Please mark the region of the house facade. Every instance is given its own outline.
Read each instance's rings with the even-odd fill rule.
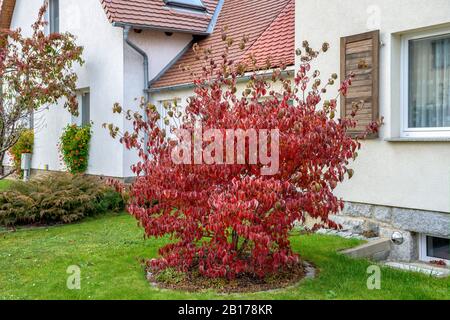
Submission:
[[[182,7],[176,1],[146,0],[138,2],[101,0],[49,0],[49,9],[47,15],[49,24],[47,32],[69,32],[77,36],[77,44],[84,47],[83,59],[87,62],[81,67],[77,67],[80,117],[75,118],[60,106],[51,106],[34,114],[35,150],[32,161],[32,168],[36,170],[60,171],[64,169],[57,146],[64,127],[68,124],[84,124],[93,122],[88,174],[122,178],[128,178],[133,176],[130,165],[136,161],[136,154],[126,150],[109,136],[109,132],[101,127],[105,123],[111,123],[125,130],[130,129],[123,116],[113,115],[112,106],[117,102],[129,109],[137,109],[139,103],[135,100],[147,95],[148,83],[162,71],[179,55],[192,46],[194,38],[207,36],[212,30],[220,10],[219,0],[211,0],[203,1],[204,7],[198,10]],[[45,0],[4,0],[2,4],[2,14],[0,22],[3,27],[22,28],[24,34],[31,34],[31,24],[36,20],[38,11]],[[144,69],[144,53],[148,61]]]
[[[105,123],[111,123],[125,130],[132,130],[131,125],[123,116],[113,115],[111,106],[118,101],[125,109],[137,110],[140,98],[144,97],[164,111],[163,104],[177,99],[182,106],[192,93],[193,87],[190,73],[180,71],[180,64],[188,64],[194,69],[201,69],[201,64],[193,59],[192,47],[194,43],[213,49],[218,59],[224,47],[221,37],[223,28],[238,42],[246,34],[249,38],[246,50],[240,50],[236,44],[229,54],[235,60],[247,59],[252,54],[263,64],[270,55],[273,67],[286,63],[293,72],[295,62],[294,51],[295,40],[294,31],[294,0],[246,1],[228,0],[145,0],[137,2],[122,0],[49,0],[48,20],[49,24],[47,32],[69,32],[77,36],[77,44],[83,46],[85,66],[75,68],[78,78],[80,116],[76,119],[60,106],[51,106],[34,114],[35,148],[31,166],[35,170],[64,171],[57,146],[64,127],[68,124],[83,124],[92,123],[92,136],[87,174],[132,179],[133,175],[130,166],[138,160],[135,152],[129,151],[109,136],[109,132],[101,127]],[[25,34],[31,34],[31,27],[44,0],[3,0],[0,23],[5,28],[21,28]],[[244,89],[245,83],[239,85]]]
[[[405,239],[402,245],[393,246],[390,258],[401,260],[448,260],[450,227],[450,2],[445,0],[422,1],[418,0],[341,0],[337,1],[317,0],[305,0],[296,2],[296,46],[301,47],[303,40],[308,40],[312,47],[320,46],[325,40],[330,43],[331,49],[320,58],[317,64],[323,74],[341,72],[341,77],[353,72],[356,76],[347,98],[340,101],[341,114],[348,114],[352,101],[361,99],[366,102],[358,119],[364,124],[377,117],[384,117],[384,124],[378,137],[363,142],[360,155],[354,165],[355,173],[354,178],[338,187],[337,194],[348,202],[343,214],[335,219],[351,231],[373,230],[382,236],[390,237],[394,231],[400,231]]]
[[[84,46],[85,66],[77,68],[81,116],[74,119],[64,108],[53,106],[35,115],[35,150],[32,167],[37,170],[64,171],[56,145],[66,124],[94,122],[88,173],[126,179],[134,177],[129,167],[137,160],[135,154],[126,150],[102,128],[102,123],[111,123],[126,130],[130,128],[124,117],[111,114],[113,103],[118,102],[128,109],[137,108],[139,98],[143,96],[163,111],[163,105],[177,100],[182,107],[194,92],[190,74],[181,70],[180,66],[189,65],[193,71],[201,69],[191,49],[195,42],[205,48],[212,48],[218,58],[223,45],[220,37],[224,28],[238,42],[243,35],[250,36],[245,50],[233,49],[229,54],[234,61],[242,61],[253,55],[263,64],[269,57],[274,67],[287,65],[287,71],[295,71],[301,63],[295,59],[295,48],[299,48],[306,39],[314,49],[326,41],[332,46],[316,63],[322,74],[340,73],[342,77],[353,71],[357,76],[347,98],[340,100],[341,115],[348,115],[353,101],[364,100],[366,104],[358,116],[360,132],[370,121],[383,117],[385,122],[378,136],[363,142],[361,154],[353,165],[356,174],[335,191],[347,204],[343,214],[333,218],[346,229],[355,233],[371,232],[389,238],[398,230],[403,238],[402,244],[393,246],[388,259],[405,261],[420,260],[448,260],[450,227],[450,2],[446,0],[431,0],[426,2],[418,0],[338,0],[334,1],[318,0],[143,0],[137,1],[115,0],[50,0],[49,31],[70,32],[78,36],[78,44]],[[20,27],[27,33],[44,0],[3,0],[0,21],[0,26]],[[242,91],[245,87],[245,78],[239,85]]]

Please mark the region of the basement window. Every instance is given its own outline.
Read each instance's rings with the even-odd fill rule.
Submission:
[[[450,239],[443,238],[426,235],[422,234],[420,238],[420,260],[429,262],[431,261],[442,260],[449,265],[450,259]]]
[[[206,11],[206,8],[203,4],[201,0],[165,0],[166,5],[174,7],[176,7],[184,9],[189,9],[199,11]]]

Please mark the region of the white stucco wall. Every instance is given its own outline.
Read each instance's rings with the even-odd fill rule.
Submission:
[[[146,52],[149,58],[149,80],[155,78],[164,67],[181,51],[188,45],[193,36],[188,34],[175,33],[168,37],[164,32],[157,31],[145,30],[139,33],[130,30],[129,39]],[[124,108],[127,109],[137,110],[140,100],[144,93],[143,90],[144,83],[143,60],[139,54],[127,45],[124,46],[124,76],[123,81],[125,90],[124,93]],[[124,152],[123,171],[125,177],[133,176],[130,168],[131,164],[136,163],[138,159],[136,152],[133,150]],[[125,120],[124,126],[126,130],[132,130],[131,122]]]
[[[102,123],[113,123],[125,130],[131,130],[131,124],[122,116],[112,114],[112,107],[115,102],[121,103],[126,108],[137,109],[138,101],[143,95],[143,61],[141,56],[128,46],[124,44],[122,28],[113,27],[108,20],[99,0],[60,0],[60,32],[69,31],[77,37],[77,44],[84,47],[83,58],[86,62],[84,66],[75,68],[79,78],[77,85],[79,89],[90,88],[90,117],[93,122],[93,134],[91,143],[88,173],[92,174],[119,177],[129,177],[133,175],[129,167],[138,160],[134,151],[126,151],[119,143],[110,137],[108,131],[102,128]],[[35,116],[35,151],[33,157],[33,169],[43,169],[47,165],[51,171],[64,170],[57,146],[64,127],[72,121],[72,116],[62,108],[63,100],[59,106],[51,106],[46,110],[38,111]],[[139,33],[130,31],[130,39],[147,52],[150,60],[149,71],[151,80],[191,41],[192,36],[188,34],[175,34],[168,36],[163,32],[146,30]],[[17,0],[11,28],[21,27],[26,35],[31,33],[30,26],[35,20],[43,0]]]
[[[171,90],[162,90],[152,93],[151,98],[152,103],[156,105],[161,110],[161,102],[168,101],[174,101],[176,98],[179,102],[179,106],[183,109],[187,105],[187,101],[189,97],[193,96],[194,92],[193,86],[187,86],[186,88]],[[239,81],[237,84],[237,91],[236,96],[240,97],[242,93],[246,88],[247,81]],[[272,88],[276,91],[282,90],[281,89],[280,81],[275,84],[272,84]],[[293,67],[289,68],[290,75],[289,79],[293,82]]]
[[[403,142],[399,143],[387,142],[386,138],[398,137],[400,132],[400,67],[400,38],[402,34],[414,31],[431,29],[437,26],[450,28],[450,0],[333,0],[305,0],[296,2],[296,46],[301,47],[302,40],[308,40],[313,47],[319,47],[324,40],[330,43],[331,49],[317,61],[317,66],[324,75],[340,71],[340,37],[361,33],[380,28],[382,45],[380,55],[380,115],[385,118],[385,124],[381,130],[381,136],[378,140],[364,142],[360,156],[354,165],[356,174],[351,181],[346,182],[337,189],[337,194],[348,201],[446,212],[450,212],[450,142]]]
[[[122,176],[123,160],[123,149],[117,142],[112,140],[106,130],[101,128],[102,124],[112,122],[118,125],[122,125],[122,117],[113,116],[111,110],[114,102],[123,102],[123,49],[122,30],[118,28],[113,28],[108,21],[99,1],[93,0],[60,0],[60,32],[68,31],[77,36],[77,44],[84,47],[83,57],[86,62],[84,66],[74,68],[79,77],[77,88],[90,88],[91,100],[90,118],[94,122],[89,163],[88,173],[112,176]],[[35,117],[35,151],[33,157],[33,168],[44,169],[45,164],[49,166],[49,170],[63,170],[57,147],[63,128],[73,119],[70,113],[61,107],[61,102],[59,106],[50,106],[48,110],[38,112]],[[25,33],[30,32],[30,26],[36,19],[38,10],[42,4],[43,0],[17,0],[12,22],[12,28],[21,27]]]

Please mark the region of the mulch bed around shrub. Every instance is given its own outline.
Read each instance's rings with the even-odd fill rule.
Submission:
[[[181,273],[173,270],[162,276],[159,274],[154,274],[147,268],[147,278],[151,285],[158,288],[163,289],[177,290],[191,292],[196,292],[206,290],[214,290],[220,293],[244,293],[259,292],[280,289],[295,285],[305,278],[314,278],[316,273],[316,268],[309,263],[301,261],[296,265],[291,267],[284,271],[268,277],[261,279],[252,275],[243,275],[233,280],[219,279],[212,279],[201,276],[198,272]]]

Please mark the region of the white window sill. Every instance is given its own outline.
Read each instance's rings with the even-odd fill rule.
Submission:
[[[390,142],[450,142],[450,137],[396,137],[394,138],[388,138],[384,139],[385,141]]]

